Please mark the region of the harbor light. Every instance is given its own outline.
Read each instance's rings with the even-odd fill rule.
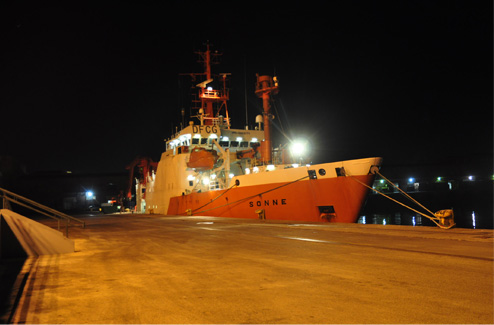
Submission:
[[[409,183],[412,184],[416,181],[415,180],[413,177],[410,177],[408,180]]]

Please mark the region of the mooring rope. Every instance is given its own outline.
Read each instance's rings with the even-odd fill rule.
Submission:
[[[432,212],[410,196],[389,180],[379,173],[379,170],[374,172],[379,175],[391,185],[395,188],[399,190],[401,194],[403,194],[412,201],[418,205],[434,216],[432,217],[409,206],[395,199],[394,199],[387,195],[366,184],[355,177],[345,172],[345,175],[350,177],[357,182],[369,189],[400,205],[427,218],[433,222],[439,227],[443,229],[448,229],[452,228],[455,224],[454,223],[449,226],[444,226],[437,221],[441,220]]]
[[[206,206],[210,204],[221,197],[222,196],[228,192],[228,191],[237,186],[237,183],[235,183],[224,192],[219,195],[215,198],[203,205],[202,206],[195,209],[191,211],[192,214],[196,212],[197,210],[201,209]],[[185,213],[187,213],[186,211]]]
[[[435,215],[435,214],[420,203],[401,189],[392,182],[382,175],[379,171],[375,171],[375,173],[379,175],[381,177],[391,185],[395,188],[402,194],[407,198],[421,207],[432,215],[436,216]]]
[[[234,187],[238,186],[235,184],[230,187],[225,191],[209,202],[208,202],[200,207],[193,210],[192,213],[193,214],[203,213],[209,211],[227,206],[233,204],[253,198],[273,191],[278,189],[292,184],[307,178],[309,177],[308,175],[290,182],[286,183],[265,191],[234,201],[219,206],[204,210],[200,211],[196,211],[200,209],[201,209],[210,204],[222,196],[227,192]],[[187,214],[187,212],[186,212],[180,214]]]

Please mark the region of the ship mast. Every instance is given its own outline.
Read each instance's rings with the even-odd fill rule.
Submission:
[[[276,77],[272,77],[265,75],[261,76],[257,75],[256,90],[255,92],[257,96],[263,100],[263,112],[264,134],[265,139],[261,146],[261,154],[263,163],[268,164],[272,163],[272,151],[271,128],[271,124],[272,114],[270,113],[271,105],[271,95],[277,94],[279,90],[278,86],[278,82]]]
[[[216,51],[213,53],[210,49],[209,43],[207,43],[206,51],[202,52],[199,51],[195,52],[201,58],[197,61],[204,64],[204,73],[200,74],[190,74],[193,75],[204,75],[207,79],[195,86],[201,88],[199,92],[199,96],[203,113],[201,120],[205,122],[206,125],[212,125],[218,122],[222,124],[221,119],[218,119],[223,108],[225,109],[226,120],[226,124],[229,129],[230,127],[227,105],[227,101],[229,100],[229,93],[226,87],[226,77],[231,74],[227,73],[221,74],[223,90],[217,90],[207,86],[214,80],[211,70],[211,65],[218,63],[219,57],[223,54]],[[214,110],[214,103],[218,108],[215,114]]]

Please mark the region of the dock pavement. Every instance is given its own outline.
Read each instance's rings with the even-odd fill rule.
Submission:
[[[125,214],[86,216],[86,229],[71,227],[68,235],[75,243],[75,253],[41,256],[30,260],[26,282],[12,318],[13,323],[22,324],[121,323],[125,324],[146,323],[227,323],[334,323],[338,324],[401,323],[494,323],[493,255],[494,235],[492,230],[455,229],[445,230],[427,227],[366,225],[354,224],[323,224],[200,217]]]

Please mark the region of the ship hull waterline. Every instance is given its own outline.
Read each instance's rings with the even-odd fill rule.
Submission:
[[[170,198],[167,215],[202,215],[219,217],[279,220],[314,222],[329,222],[352,223],[357,222],[359,214],[368,193],[368,189],[354,179],[356,179],[370,186],[375,178],[373,174],[348,177],[336,177],[321,179],[314,179],[306,178],[298,181],[263,184],[252,186],[235,186],[229,189],[210,191],[177,196]]]

